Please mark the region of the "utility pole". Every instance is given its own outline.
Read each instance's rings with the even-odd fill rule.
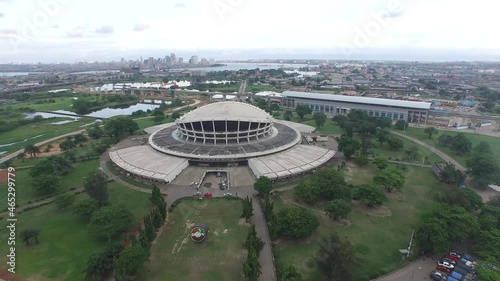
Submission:
[[[415,231],[413,229],[412,234],[413,235],[411,235],[409,244],[408,249],[407,257],[409,257],[412,244],[412,242],[414,234]],[[413,277],[412,278],[413,280]]]

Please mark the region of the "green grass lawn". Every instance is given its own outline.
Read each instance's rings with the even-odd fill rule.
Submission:
[[[35,103],[36,99],[31,101],[7,105],[0,105],[0,107],[5,109],[9,108],[16,110],[22,108],[28,107],[33,109],[37,111],[43,111],[66,110],[72,110],[72,105],[73,99],[70,97],[57,97],[53,99],[57,102],[53,103],[45,103],[39,104]],[[47,100],[52,98],[44,98],[43,100]]]
[[[24,246],[18,236],[16,246],[16,254],[17,260],[16,273],[19,277],[34,280],[84,280],[87,260],[91,254],[101,251],[105,245],[105,241],[99,241],[88,234],[86,225],[69,209],[64,211],[58,210],[54,204],[44,206],[30,210],[18,215],[17,230],[18,235],[23,230],[29,228],[37,228],[41,230],[38,245]],[[150,203],[148,199],[148,194],[137,192],[123,187],[116,183],[109,183],[108,188],[111,204],[116,205],[125,205],[134,215],[134,226],[148,210]],[[0,260],[2,268],[6,269],[6,255],[1,255]],[[7,241],[8,231],[1,231],[0,240]],[[0,243],[0,249],[3,253],[7,252],[7,243]],[[6,229],[7,221],[0,221],[1,229]],[[77,195],[78,200],[88,198],[86,194]]]
[[[422,163],[422,157],[425,156],[424,164],[431,164],[435,162],[441,162],[443,161],[439,156],[425,148],[416,144],[409,140],[394,135],[392,136],[402,140],[404,144],[404,148],[399,151],[394,151],[390,150],[387,144],[385,142],[381,147],[379,142],[375,139],[371,141],[375,146],[371,149],[375,155],[375,157],[380,157],[388,159],[409,162]],[[420,155],[417,159],[411,160],[411,161],[406,158],[404,151],[413,146],[417,147]]]
[[[306,280],[322,280],[322,275],[314,266],[316,258],[315,254],[318,248],[318,239],[331,233],[337,233],[343,240],[346,236],[354,245],[361,264],[354,273],[354,281],[366,281],[395,270],[402,265],[401,256],[398,250],[408,247],[409,238],[418,221],[419,215],[430,208],[435,204],[433,194],[444,188],[435,178],[431,169],[410,167],[406,174],[406,184],[401,196],[392,195],[380,214],[372,213],[372,210],[357,204],[353,205],[353,211],[349,216],[350,225],[346,226],[334,221],[323,214],[323,209],[312,209],[320,219],[321,223],[317,231],[310,237],[303,241],[289,241],[279,240],[275,248],[277,263],[283,265],[292,264],[302,272]],[[361,168],[349,165],[349,169],[346,173],[346,177],[350,183],[359,184],[371,182],[376,170],[371,166]],[[288,191],[274,196],[275,210],[279,210],[284,207],[295,205],[293,191]],[[315,268],[310,268],[310,263]]]
[[[461,132],[447,131],[440,130],[438,135],[434,135],[432,139],[429,139],[427,134],[425,134],[424,129],[411,127],[404,132],[409,136],[416,138],[422,141],[434,146],[440,150],[454,158],[457,161],[463,165],[465,165],[467,158],[471,155],[458,155],[451,150],[447,147],[440,146],[437,142],[438,137],[443,134],[454,136]],[[492,152],[496,159],[500,159],[500,138],[492,137],[493,136],[478,135],[470,133],[464,133],[474,146],[478,144],[482,141],[486,142],[490,145]]]
[[[143,129],[154,126],[158,125],[160,124],[155,123],[153,117],[150,118],[138,119],[133,120],[138,124],[139,128],[139,129],[143,130]],[[166,118],[161,124],[169,123],[175,121],[169,117],[170,118]]]
[[[78,188],[83,186],[85,176],[86,176],[91,172],[97,170],[99,164],[97,160],[88,161],[75,163],[73,171],[64,176],[60,177],[60,187],[56,192],[65,192],[70,191],[71,188]],[[30,169],[23,169],[16,171],[16,177],[15,175],[16,185],[16,202],[20,207],[29,203],[29,201],[34,202],[35,200],[43,198],[48,196],[39,196],[33,192],[31,184],[32,180],[29,175]],[[7,189],[3,183],[0,192],[0,211],[2,212],[7,206]]]
[[[333,122],[331,118],[328,118],[325,123],[324,126],[316,130],[316,132],[326,134],[342,134],[343,131],[342,130],[337,124]],[[315,121],[314,120],[304,121],[303,123],[311,126],[316,127]]]
[[[242,210],[242,204],[240,200],[217,199],[199,200],[188,199],[180,202],[169,215],[167,229],[156,241],[151,250],[150,261],[146,266],[144,275],[140,276],[139,280],[184,281],[198,280],[209,281],[233,281],[242,279],[242,264],[246,259],[246,252],[241,244],[245,241],[248,231],[248,225],[239,223]],[[193,224],[198,222],[202,222],[209,226],[209,233],[206,241],[198,245],[189,239],[189,231]]]
[[[22,126],[8,132],[2,133],[1,144],[17,143],[13,145],[9,146],[0,147],[0,151],[6,151],[10,153],[23,148],[29,144],[35,144],[45,140],[75,131],[83,129],[82,125],[88,124],[94,121],[94,119],[87,118],[83,118],[77,121],[59,125],[51,124],[55,120],[46,120],[39,123]]]

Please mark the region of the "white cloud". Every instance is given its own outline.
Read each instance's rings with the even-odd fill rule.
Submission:
[[[149,25],[141,23],[139,23],[135,25],[133,29],[133,31],[134,31],[138,32],[143,31],[149,28]]]

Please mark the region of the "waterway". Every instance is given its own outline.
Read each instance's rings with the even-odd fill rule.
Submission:
[[[177,68],[183,70],[198,70],[210,72],[215,71],[234,71],[248,69],[277,69],[281,68],[292,69],[296,69],[309,66],[311,65],[306,64],[293,64],[271,63],[262,63],[240,62],[226,62],[224,66],[214,67],[209,67]],[[4,76],[5,77],[22,76],[31,75],[44,74],[47,72],[0,72],[0,77]],[[89,74],[112,73],[117,73],[121,70],[89,70],[91,71],[73,72],[70,73],[74,74]]]

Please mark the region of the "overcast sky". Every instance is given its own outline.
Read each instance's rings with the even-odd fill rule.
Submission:
[[[490,0],[461,1],[453,0],[280,0],[151,0],[129,1],[84,0],[0,0],[0,63],[19,62],[37,62],[117,60],[122,57],[129,59],[164,56],[173,52],[185,57],[192,54],[220,59],[279,58],[376,59],[431,60],[500,60],[500,37],[497,30],[499,2]]]

